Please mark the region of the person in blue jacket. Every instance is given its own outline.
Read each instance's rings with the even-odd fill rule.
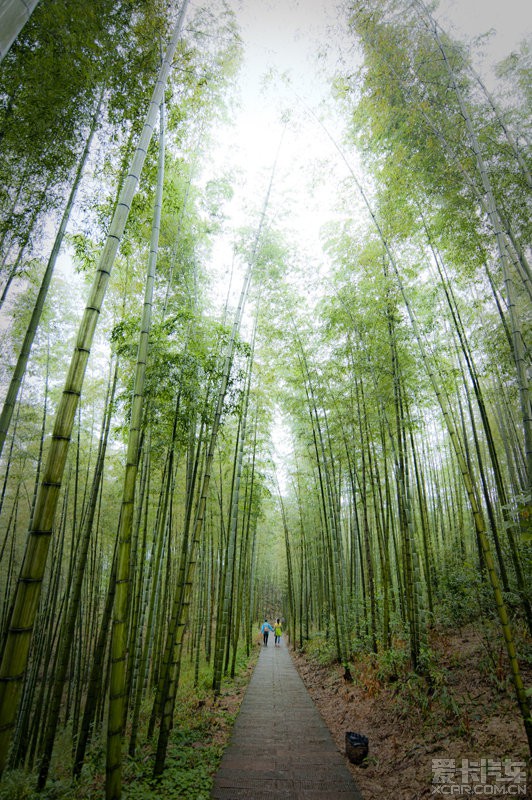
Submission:
[[[265,617],[264,621],[261,626],[261,632],[263,636],[264,645],[267,646],[268,642],[269,632],[274,630],[266,618]]]

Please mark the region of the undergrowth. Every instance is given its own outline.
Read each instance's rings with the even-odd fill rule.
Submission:
[[[258,651],[253,651],[250,660],[242,650],[238,658],[235,679],[224,678],[220,698],[213,699],[211,690],[212,670],[205,666],[200,674],[198,684],[194,687],[193,670],[184,668],[177,697],[174,724],[168,746],[165,770],[158,780],[153,778],[154,753],[157,741],[147,742],[141,734],[135,758],[124,757],[123,766],[123,800],[209,800],[212,782],[237,713],[240,700],[251,674],[250,666],[257,659]],[[0,800],[100,800],[104,796],[105,774],[105,747],[100,740],[89,751],[79,782],[73,784],[70,778],[70,760],[71,738],[65,733],[60,739],[54,759],[54,773],[43,792],[36,792],[36,774],[17,770],[5,774],[0,785]],[[142,710],[142,729],[146,730],[151,708],[147,703]]]
[[[310,659],[324,666],[331,664],[336,660],[336,651],[334,642],[332,638],[321,632],[317,632],[306,640],[302,650]]]
[[[505,652],[497,624],[486,616],[467,627],[440,626],[429,631],[428,643],[421,651],[417,671],[413,668],[407,638],[398,630],[389,647],[372,652],[370,639],[357,638],[349,663],[354,689],[373,699],[385,694],[391,702],[392,716],[403,723],[408,720],[422,726],[450,726],[458,737],[466,739],[471,735],[471,731],[487,711],[482,705],[491,687],[502,697],[513,700],[513,689]],[[337,661],[333,640],[318,632],[306,641],[303,650],[307,660],[323,667],[332,669],[338,681],[341,675],[335,666]],[[522,626],[515,626],[524,668],[530,666],[531,641]],[[454,636],[463,637],[462,650],[447,649],[446,641]],[[473,688],[458,688],[456,684],[469,672]],[[474,684],[480,679],[482,686]]]

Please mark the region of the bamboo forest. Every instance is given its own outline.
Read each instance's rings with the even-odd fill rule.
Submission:
[[[434,794],[434,759],[520,765],[522,790],[532,751],[532,277],[531,262],[532,114],[532,15],[523,8],[522,36],[487,66],[490,34],[479,19],[475,36],[461,32],[449,0],[212,0],[0,0],[0,398],[0,800],[31,798],[208,798],[253,670],[264,652],[260,631],[262,620],[282,620],[282,641],[334,738],[358,729],[371,739],[365,768],[350,766],[363,798],[416,799]],[[284,39],[300,48],[296,68],[279,56]]]

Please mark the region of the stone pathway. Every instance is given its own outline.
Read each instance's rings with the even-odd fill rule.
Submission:
[[[276,649],[272,640],[267,647],[262,647],[259,659],[241,705],[231,738],[214,781],[212,800],[363,800],[347,767],[344,755],[340,753],[301,679],[284,644]]]

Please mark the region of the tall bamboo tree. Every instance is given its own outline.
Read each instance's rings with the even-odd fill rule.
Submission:
[[[21,570],[13,609],[0,667],[0,773],[3,771],[13,727],[37,609],[42,581],[72,428],[100,309],[104,299],[111,271],[127,220],[157,116],[165,85],[180,38],[188,0],[184,0],[156,82],[145,123],[133,159],[130,171],[124,183],[103,250],[91,295],[81,323],[77,342],[55,421],[52,440],[32,522],[24,560]]]

